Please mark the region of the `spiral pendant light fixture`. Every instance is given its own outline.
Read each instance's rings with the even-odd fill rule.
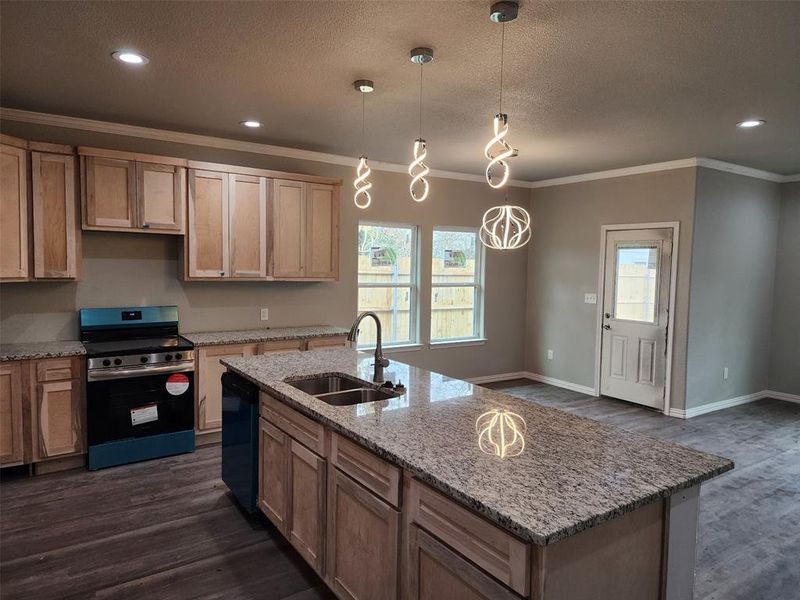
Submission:
[[[519,153],[505,140],[508,133],[508,116],[502,109],[504,53],[505,23],[516,19],[518,12],[518,3],[514,1],[501,1],[492,5],[489,19],[502,25],[500,73],[500,93],[499,112],[494,116],[493,123],[494,135],[484,148],[484,155],[489,161],[485,173],[487,182],[494,190],[503,187],[509,181],[510,171],[507,160]],[[490,249],[501,250],[510,250],[522,247],[531,239],[531,221],[529,212],[521,207],[508,204],[508,196],[506,192],[505,204],[491,208],[484,213],[479,236],[483,244]]]
[[[427,147],[426,142],[422,135],[422,99],[423,65],[433,60],[433,49],[420,47],[410,51],[410,60],[420,66],[419,103],[419,137],[414,141],[413,150],[413,157],[408,169],[408,173],[412,177],[409,187],[410,196],[417,202],[422,202],[427,198],[430,188],[426,177],[430,171],[424,161],[427,157]]]
[[[372,199],[369,191],[372,187],[372,183],[368,179],[371,173],[366,154],[362,154],[359,158],[359,160],[356,170],[356,177],[353,183],[355,190],[353,199],[356,206],[361,209],[365,209],[370,206]],[[366,94],[371,93],[374,89],[374,83],[369,80],[358,80],[354,82],[354,88],[362,94],[362,130],[361,143],[362,153],[364,148],[365,128],[365,100]]]

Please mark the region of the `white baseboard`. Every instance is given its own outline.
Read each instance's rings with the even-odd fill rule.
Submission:
[[[746,395],[723,400],[687,409],[670,408],[669,416],[686,419],[736,406],[750,403],[765,398],[769,398],[796,403],[800,403],[800,395],[796,395],[782,392],[766,390]]]
[[[491,383],[519,379],[528,378],[527,372],[521,371],[519,372],[515,372],[492,375],[476,377],[466,379],[467,382],[475,384]]]
[[[535,381],[548,384],[591,396],[595,396],[595,390],[590,387],[577,384],[530,372],[526,372],[526,376]]]

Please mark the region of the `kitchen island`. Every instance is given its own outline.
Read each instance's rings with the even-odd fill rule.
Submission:
[[[341,598],[532,598],[538,600],[592,598],[686,600],[692,595],[699,487],[702,482],[734,468],[732,461],[606,425],[395,361],[385,371],[385,379],[406,384],[404,393],[380,401],[344,406],[331,405],[292,386],[291,382],[308,376],[341,375],[370,382],[373,358],[344,347],[310,353],[289,353],[221,361],[230,370],[256,384],[261,389],[260,508]]]

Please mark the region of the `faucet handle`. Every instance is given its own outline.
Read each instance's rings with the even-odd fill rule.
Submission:
[[[380,357],[382,358],[376,359],[376,364],[382,367],[388,367],[390,364],[390,360],[384,357]]]

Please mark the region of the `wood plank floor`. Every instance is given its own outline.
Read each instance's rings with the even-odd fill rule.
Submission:
[[[487,386],[506,393],[604,422],[611,425],[657,437],[730,458],[736,463],[734,470],[701,486],[701,495],[695,587],[695,600],[800,600],[800,426],[800,405],[769,399],[685,420],[677,419],[618,400],[592,397],[528,380],[516,380]]]
[[[220,447],[210,446],[191,454],[94,472],[76,471],[30,478],[3,471],[0,489],[0,599],[52,599],[102,598],[311,600],[332,597],[323,584],[266,520],[241,513],[220,478]],[[730,457],[736,461],[736,470],[704,485],[702,492],[695,599],[703,600],[795,600],[800,597],[800,451],[800,406],[769,399],[684,421],[671,418],[620,401],[594,398],[550,386],[524,380],[491,385],[508,393],[630,429]]]

